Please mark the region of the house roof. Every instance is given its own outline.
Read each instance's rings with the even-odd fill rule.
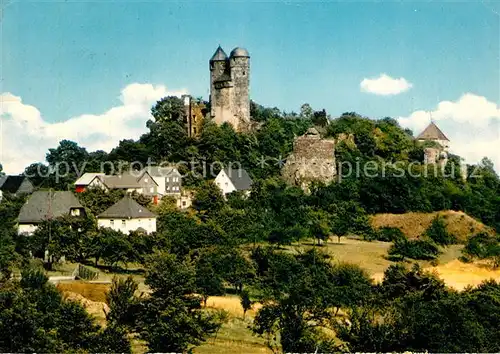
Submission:
[[[78,208],[83,208],[76,197],[70,191],[35,191],[29,198],[26,203],[22,207],[18,219],[19,223],[27,223],[40,222],[47,219],[59,217],[69,213],[71,209]]]
[[[88,185],[98,176],[102,177],[106,175],[103,173],[85,173],[73,184],[78,185],[86,186]]]
[[[15,193],[19,190],[19,188],[23,182],[27,179],[27,177],[22,175],[18,175],[14,176],[10,175],[11,176],[4,176],[0,177],[0,189],[2,192]]]
[[[128,172],[120,175],[104,176],[103,179],[103,183],[108,187],[112,189],[117,188],[137,188],[141,187],[139,182],[140,180],[146,172],[140,171],[142,172],[136,172],[133,174]],[[157,184],[152,177],[151,179],[155,184]],[[152,176],[149,173],[147,174]]]
[[[135,200],[128,196],[126,196],[119,201],[99,215],[98,214],[98,218],[150,218],[157,216],[146,208],[137,203]]]
[[[449,141],[449,140],[444,134],[437,126],[433,121],[417,136],[416,140],[444,140]]]
[[[221,47],[220,44],[219,46],[212,57],[211,57],[210,61],[224,61],[228,58],[227,55]]]
[[[149,166],[140,171],[142,172],[140,173],[148,172],[150,176],[155,177],[163,177],[180,176],[180,174],[176,167],[168,166],[164,167],[156,166]]]
[[[250,189],[253,182],[249,175],[245,169],[232,169],[227,167],[223,169],[225,173],[231,181],[236,189],[236,190],[240,191],[241,190],[246,190]]]

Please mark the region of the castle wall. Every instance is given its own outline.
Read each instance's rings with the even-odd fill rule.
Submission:
[[[237,129],[237,125],[234,119],[233,110],[233,87],[225,87],[214,90],[214,104],[212,104],[212,110],[215,123],[219,125],[226,122],[233,124],[234,128]]]
[[[310,182],[317,181],[328,183],[334,181],[336,175],[335,146],[335,140],[321,139],[317,131],[316,134],[307,134],[297,138],[294,143],[293,153],[288,157],[282,172],[283,178],[290,184],[299,186],[307,191]]]

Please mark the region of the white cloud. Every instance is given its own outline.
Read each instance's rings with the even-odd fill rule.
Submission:
[[[136,139],[146,131],[145,123],[150,117],[150,108],[158,100],[163,97],[172,95],[179,96],[188,92],[184,90],[176,91],[168,91],[164,85],[157,85],[133,83],[122,89],[120,97],[121,105],[114,107],[99,115],[83,114],[59,123],[51,123],[45,120],[40,112],[36,107],[23,103],[22,98],[7,92],[0,95],[0,117],[1,121],[0,130],[0,160],[6,173],[13,174],[22,172],[26,166],[34,162],[43,162],[48,149],[57,146],[60,140],[67,139],[72,140],[85,147],[90,151],[99,150],[109,151],[116,146],[121,139],[131,138]]]
[[[450,151],[463,157],[467,163],[476,163],[486,156],[494,162],[496,170],[500,172],[500,109],[496,103],[488,101],[485,97],[469,93],[462,95],[457,101],[441,101],[432,112],[417,111],[406,117],[402,117],[398,118],[399,123],[404,127],[411,128],[416,135],[429,124],[431,115],[436,123],[450,140]]]
[[[361,91],[378,95],[396,95],[408,91],[412,86],[412,84],[402,77],[397,79],[391,77],[384,73],[383,73],[377,78],[365,78],[361,81],[360,85]]]

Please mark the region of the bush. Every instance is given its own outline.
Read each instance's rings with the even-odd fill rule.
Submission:
[[[390,260],[404,260],[404,258],[409,258],[417,260],[432,260],[436,258],[439,254],[439,250],[436,244],[431,241],[423,240],[402,240],[404,241],[399,241],[392,245],[388,252]]]
[[[462,251],[463,257],[471,260],[475,258],[480,259],[486,259],[492,261],[494,267],[500,266],[500,236],[493,237],[488,234],[483,232],[476,235],[468,239],[467,243]]]
[[[437,216],[432,222],[428,229],[425,231],[425,235],[435,242],[436,244],[445,246],[451,244],[456,243],[456,237],[448,232],[446,229],[446,225],[441,217]]]
[[[391,242],[395,242],[399,241],[406,240],[406,236],[399,228],[393,227],[383,227],[376,231],[376,239],[380,241]]]

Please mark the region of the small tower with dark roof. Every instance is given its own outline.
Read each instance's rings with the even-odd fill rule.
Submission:
[[[210,60],[210,90],[211,116],[218,125],[227,122],[233,125],[234,129],[238,131],[244,130],[250,121],[249,77],[249,61],[250,57],[247,51],[242,48],[235,48],[228,57],[222,48],[219,46]]]

